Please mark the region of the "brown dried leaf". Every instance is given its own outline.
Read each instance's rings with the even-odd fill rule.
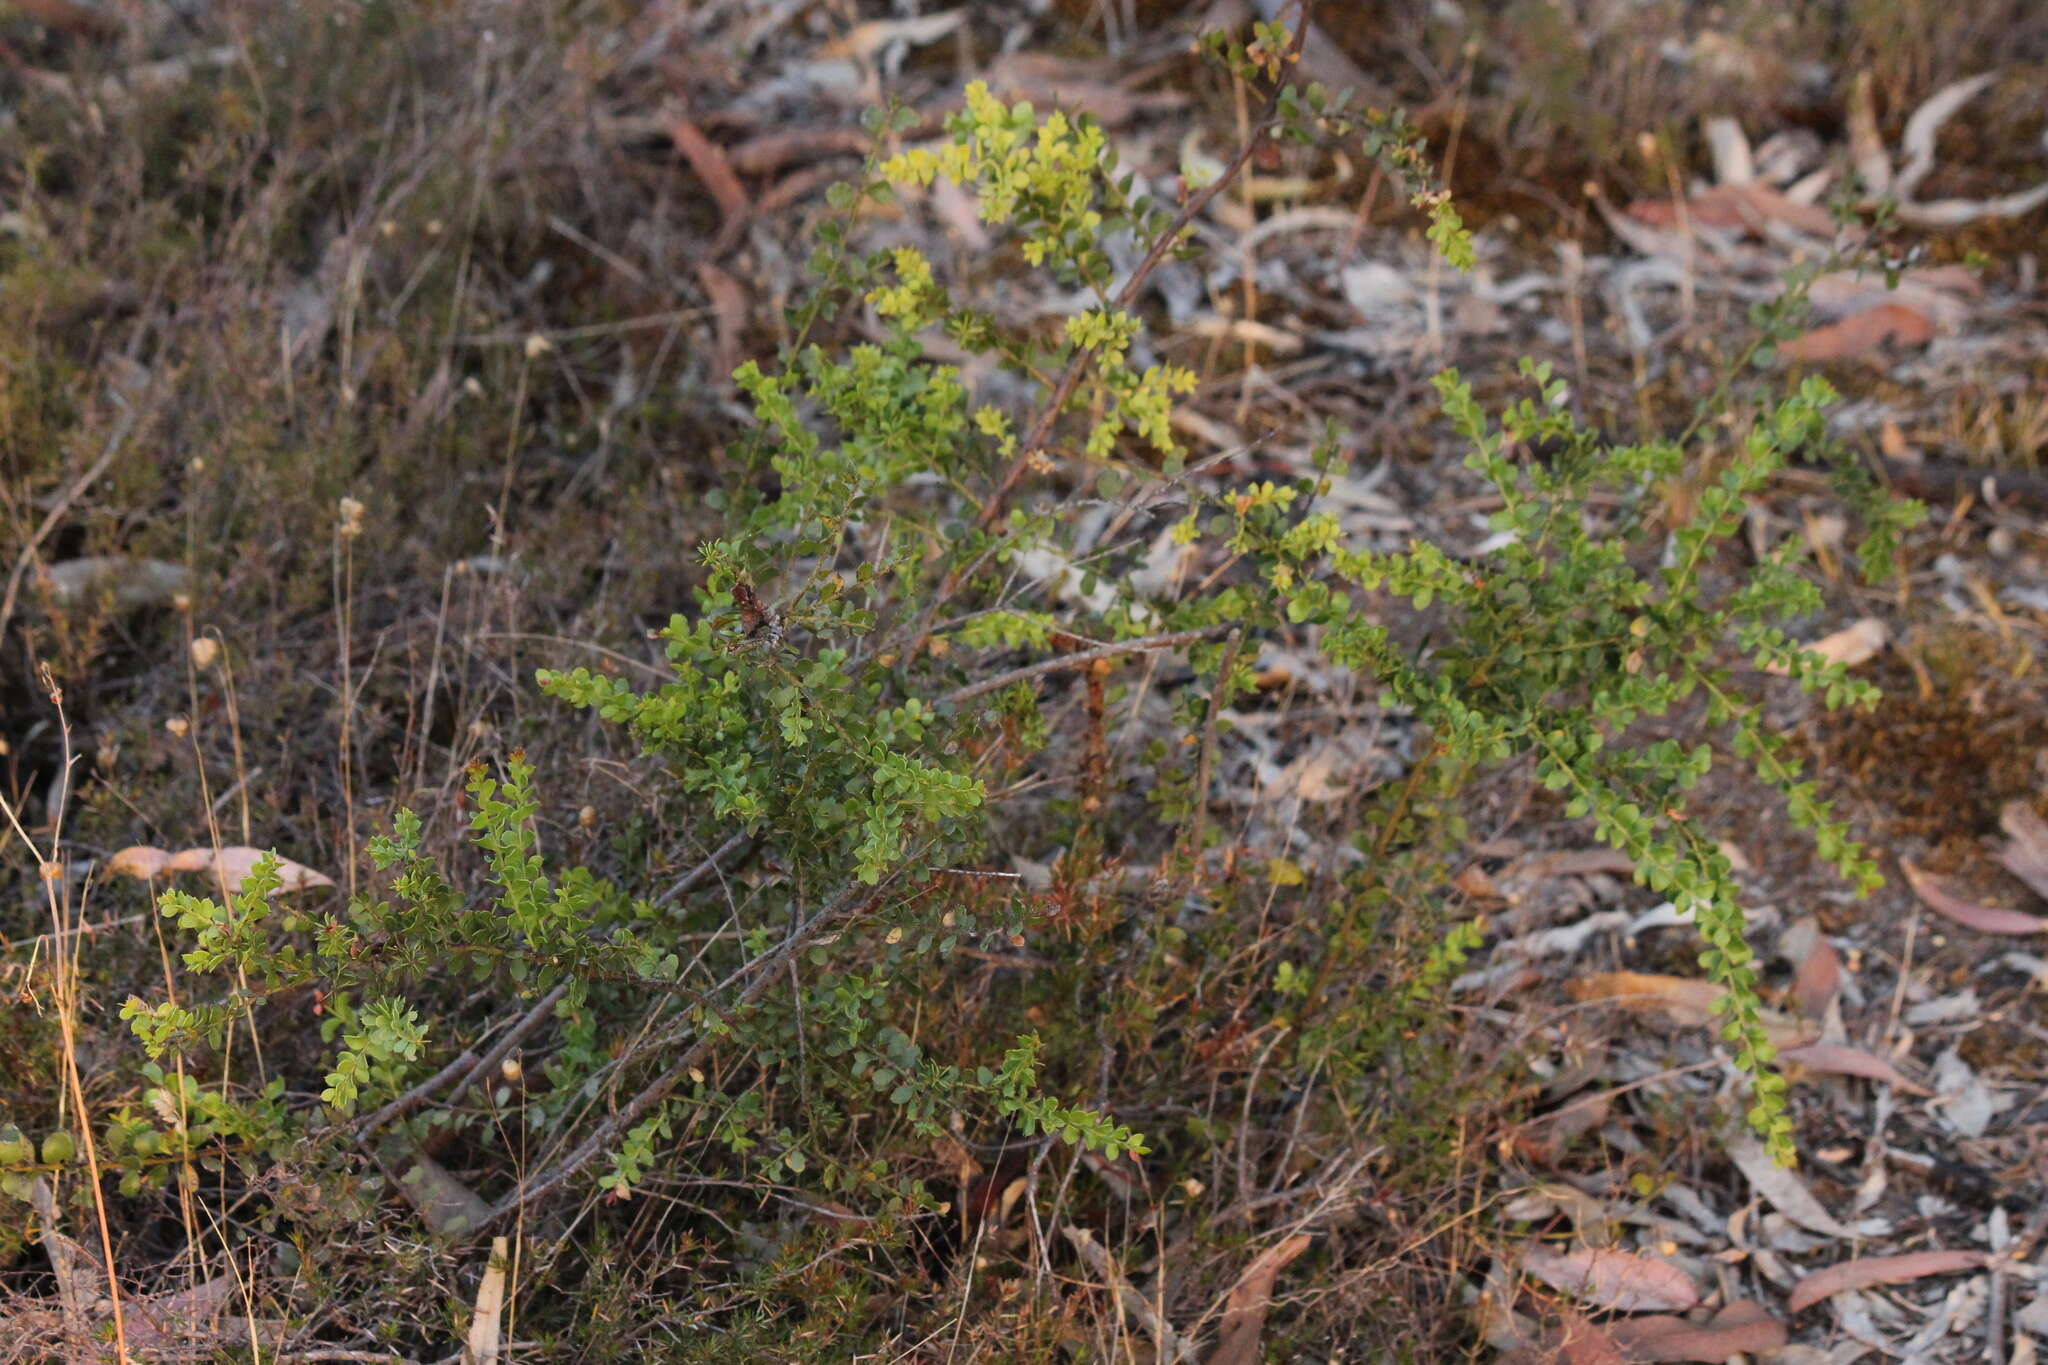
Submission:
[[[723,150],[715,144],[690,120],[680,114],[671,114],[667,120],[667,131],[671,141],[719,206],[723,220],[713,254],[732,245],[751,210],[749,197]]]
[[[1690,1277],[1679,1267],[1660,1258],[1613,1248],[1585,1248],[1559,1253],[1539,1244],[1525,1249],[1521,1262],[1524,1272],[1561,1291],[1570,1293],[1598,1306],[1623,1311],[1682,1311],[1697,1305],[1701,1297]]]
[[[709,261],[698,261],[695,271],[711,303],[716,330],[716,348],[711,362],[715,379],[721,384],[729,383],[740,362],[741,342],[748,318],[748,305],[745,290],[732,275]]]
[[[1497,901],[1505,899],[1503,893],[1488,873],[1475,862],[1464,868],[1452,881],[1453,887],[1466,896],[1481,900]]]
[[[1917,454],[1909,444],[1897,422],[1887,419],[1882,423],[1880,430],[1880,445],[1882,452],[1886,457],[1899,460],[1917,458]]]
[[[187,850],[207,854],[207,861],[199,865],[217,872],[230,894],[237,891],[266,851],[248,846],[227,846],[214,855],[208,850]],[[335,884],[331,878],[288,859],[279,858],[277,869],[281,891],[296,891],[310,887],[331,886]]]
[[[1901,303],[1884,303],[1855,314],[1836,323],[1817,328],[1779,347],[1780,355],[1789,360],[1812,363],[1866,356],[1888,345],[1907,346],[1924,345],[1934,334],[1934,323],[1922,312]]]
[[[1604,1123],[1612,1107],[1611,1097],[1603,1093],[1579,1098],[1561,1109],[1525,1122],[1512,1131],[1513,1150],[1529,1161],[1545,1166],[1554,1165],[1574,1140]]]
[[[1786,1345],[1787,1330],[1760,1305],[1750,1301],[1738,1301],[1725,1306],[1704,1325],[1673,1316],[1644,1317],[1617,1322],[1609,1329],[1630,1362],[1720,1362],[1739,1354],[1763,1354]]]
[[[826,44],[815,55],[824,59],[865,61],[877,55],[893,43],[900,41],[915,46],[929,44],[951,33],[961,25],[966,15],[965,7],[917,18],[900,20],[876,20],[858,24],[845,35]]]
[[[2024,882],[2039,895],[2048,898],[2048,824],[2026,802],[2008,802],[2001,812],[2001,825],[2011,840],[1997,855],[1999,862],[2010,872]]]
[[[2018,935],[2037,933],[2048,926],[2048,920],[2011,909],[1981,905],[1954,893],[1933,876],[1922,871],[1909,860],[1901,858],[1900,866],[1913,890],[1928,908],[1961,925],[1983,933]]]
[[[1634,861],[1619,851],[1597,847],[1585,849],[1563,850],[1533,855],[1519,862],[1509,875],[1534,883],[1558,877],[1604,874],[1619,876],[1633,876],[1635,869]]]
[[[118,851],[108,859],[105,870],[109,874],[124,874],[143,879],[151,879],[159,875],[166,869],[171,857],[165,850],[151,846],[132,846]]]
[[[1931,318],[1938,327],[1955,327],[1966,321],[1982,291],[1982,283],[1968,268],[1960,266],[1937,266],[1905,271],[1894,277],[1871,271],[1838,270],[1818,276],[1809,286],[1808,299],[1819,316],[1835,319],[1858,313],[1881,304],[1896,303]]]
[[[265,850],[244,846],[223,847],[217,856],[211,848],[191,848],[172,854],[150,846],[133,846],[116,852],[108,861],[107,871],[149,879],[167,873],[218,870],[229,894],[237,892]],[[291,860],[279,858],[280,891],[292,891],[335,884],[332,879]]]
[[[1988,1261],[1985,1253],[1968,1250],[1950,1250],[1856,1258],[1836,1264],[1802,1278],[1791,1291],[1786,1306],[1795,1313],[1839,1293],[1882,1284],[1900,1283],[1927,1276],[1949,1274],[1981,1268]]]
[[[1596,974],[1566,983],[1567,994],[1576,1001],[1604,1001],[1639,1012],[1660,1014],[1680,1026],[1690,1028],[1711,1027],[1717,1020],[1712,1004],[1724,993],[1723,988],[1704,980],[1649,973],[1617,972]],[[1761,1015],[1768,1039],[1780,1046],[1795,1046],[1810,1040],[1811,1026],[1768,1009]]]
[[[1582,1315],[1565,1308],[1560,1315],[1562,1325],[1545,1339],[1554,1349],[1553,1359],[1560,1365],[1626,1365],[1626,1360],[1615,1340],[1608,1330],[1591,1322]]]
[[[1782,1167],[1757,1138],[1745,1130],[1730,1136],[1725,1143],[1727,1153],[1755,1191],[1787,1218],[1801,1227],[1830,1237],[1849,1238],[1857,1235],[1856,1231],[1833,1217],[1810,1190],[1792,1171]]]
[[[1810,1018],[1820,1018],[1840,991],[1843,973],[1840,956],[1831,942],[1810,919],[1804,923],[1810,943],[1795,970],[1792,994],[1801,1013]]]
[[[1815,1071],[1863,1078],[1892,1085],[1909,1094],[1925,1097],[1934,1093],[1909,1079],[1890,1062],[1865,1050],[1841,1044],[1815,1043],[1783,1050],[1779,1059]]]
[[[1799,202],[1771,188],[1754,182],[1719,186],[1684,200],[1651,200],[1630,202],[1625,211],[1639,220],[1660,228],[1677,229],[1687,225],[1727,230],[1741,229],[1761,234],[1770,223],[1781,223],[1807,233],[1824,237],[1833,235],[1835,224],[1824,208]]]
[[[733,170],[742,174],[767,175],[793,163],[813,161],[840,155],[864,156],[872,146],[870,137],[858,129],[834,127],[787,130],[755,136],[726,150],[725,159]]]
[[[1209,1357],[1208,1365],[1255,1365],[1263,1358],[1259,1343],[1278,1273],[1307,1249],[1313,1239],[1307,1234],[1296,1234],[1256,1255],[1228,1295],[1217,1346]]]
[[[1708,981],[1667,975],[1624,971],[1596,974],[1566,983],[1567,994],[1576,1001],[1606,1001],[1632,1010],[1659,1012],[1686,1027],[1702,1027],[1713,1021],[1712,1004],[1724,993],[1722,988]]]
[[[1819,655],[1829,663],[1852,667],[1867,661],[1881,651],[1889,641],[1889,630],[1881,620],[1866,617],[1807,646],[1808,651]]]

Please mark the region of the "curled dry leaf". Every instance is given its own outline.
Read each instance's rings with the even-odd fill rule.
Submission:
[[[1538,1244],[1525,1249],[1521,1263],[1524,1272],[1552,1287],[1602,1307],[1624,1311],[1682,1311],[1698,1304],[1701,1295],[1684,1269],[1658,1257],[1611,1248],[1584,1248],[1560,1253]]]
[[[1928,908],[1960,925],[1980,932],[2009,935],[2023,935],[2037,933],[2048,926],[2048,920],[2012,909],[1982,905],[1956,894],[1931,875],[1924,872],[1907,859],[1900,859],[1900,866],[1915,893]]]
[[[1901,220],[1919,227],[1948,227],[1961,225],[1987,218],[2007,218],[2023,216],[2048,203],[2048,181],[2031,189],[1986,200],[1950,199],[1923,203],[1915,202],[1901,204],[1899,210]]]
[[[219,874],[231,893],[239,888],[261,858],[265,856],[265,850],[244,846],[223,847],[208,863],[201,863],[202,868],[209,865]],[[288,859],[279,859],[277,869],[281,891],[293,891],[314,887],[335,885],[331,878]]]
[[[191,848],[173,854],[151,846],[134,846],[117,851],[107,862],[107,871],[148,879],[167,873],[217,871],[230,894],[237,891],[266,851],[246,846],[226,846],[217,853],[209,848]],[[311,887],[334,886],[332,879],[291,860],[279,858],[280,891],[294,891]]]
[[[1629,1361],[1636,1362],[1721,1362],[1739,1354],[1758,1355],[1777,1350],[1787,1343],[1787,1330],[1760,1305],[1750,1301],[1736,1301],[1719,1310],[1705,1325],[1674,1316],[1641,1317],[1615,1323],[1608,1328]]]
[[[1949,1250],[1850,1259],[1806,1276],[1795,1285],[1786,1301],[1790,1311],[1797,1312],[1839,1293],[1884,1284],[1899,1283],[1929,1276],[1948,1274],[1977,1269],[1986,1264],[1986,1253],[1968,1250]]]
[[[2021,216],[2048,202],[2048,181],[2029,189],[1986,200],[1916,201],[1912,195],[1936,164],[1936,134],[1966,103],[1996,83],[1996,73],[1985,73],[1954,82],[1931,95],[1909,119],[1900,141],[1904,162],[1896,172],[1878,133],[1871,95],[1870,72],[1860,73],[1853,88],[1848,113],[1852,157],[1867,194],[1866,205],[1888,197],[1896,201],[1893,208],[1900,222],[1917,227],[1956,226],[1989,217],[1999,218]]]
[[[1996,81],[1996,73],[1984,73],[1948,84],[1931,95],[1910,117],[1902,135],[1900,147],[1906,162],[1898,169],[1892,188],[1898,199],[1907,200],[1934,166],[1936,155],[1936,136],[1939,130],[1962,106]]]
[[[1712,1022],[1714,1002],[1723,994],[1723,989],[1708,981],[1652,973],[1616,972],[1601,973],[1567,983],[1567,994],[1576,1001],[1605,1001],[1634,1010],[1660,1012],[1683,1026],[1700,1027]]]
[[[165,850],[151,846],[132,846],[118,851],[109,858],[105,870],[110,874],[123,874],[143,879],[151,879],[163,872],[170,860],[170,856]]]

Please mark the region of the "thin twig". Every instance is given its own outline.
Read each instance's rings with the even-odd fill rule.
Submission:
[[[1237,628],[1235,623],[1218,623],[1206,627],[1136,640],[1108,644],[1023,667],[958,689],[938,699],[939,706],[953,705],[1045,675],[1087,665],[1098,660],[1133,653],[1166,650],[1212,638]]]
[[[732,836],[670,887],[654,904],[659,908],[665,908],[694,889],[716,871],[727,860],[742,853],[752,842],[752,836],[743,831]]]
[[[507,1055],[550,1015],[555,1005],[569,989],[567,982],[558,985],[536,1002],[491,1049],[480,1056],[466,1049],[439,1071],[374,1112],[349,1125],[359,1139],[406,1114],[452,1082],[452,1088],[442,1103],[450,1106],[478,1080],[500,1065]],[[752,838],[744,833],[733,836],[676,883],[657,904],[664,905],[691,890]]]
[[[62,1047],[61,1082],[68,1092],[84,1154],[107,1283],[114,1343],[120,1361],[129,1359],[123,1304],[108,1216],[98,1146],[78,1064],[77,1025],[79,994],[75,942],[70,957],[61,949],[52,953],[50,972]],[[63,708],[63,695],[45,664],[38,664],[38,680],[56,714],[61,742],[62,796],[49,812],[50,851],[47,857],[30,837],[15,807],[0,796],[0,814],[24,842],[37,865],[54,931],[60,944],[67,926],[59,871],[66,803],[72,790],[71,774],[74,761],[71,726]],[[42,1213],[48,1234],[58,1235],[59,1224],[54,1202]],[[74,1315],[66,1313],[67,1337],[75,1325]]]
[[[702,1033],[681,1056],[626,1105],[618,1109],[550,1170],[521,1184],[491,1209],[479,1225],[469,1230],[473,1236],[483,1234],[529,1205],[553,1193],[610,1148],[615,1139],[661,1101],[697,1066],[716,1040],[711,1033]],[[862,912],[877,902],[893,882],[892,876],[871,887],[850,883],[772,950],[758,957],[728,977],[728,983],[751,973],[753,978],[727,1009],[717,1012],[726,1023],[758,1001],[780,977],[781,967],[809,945],[829,924]]]
[[[350,1125],[358,1138],[364,1137],[409,1112],[451,1082],[457,1082],[446,1103],[452,1103],[477,1077],[498,1064],[549,1015],[569,987],[566,982],[555,987],[532,1006],[493,1048],[482,1056],[466,1050],[437,1072],[380,1108]]]
[[[1190,854],[1199,864],[1205,836],[1210,782],[1212,778],[1218,721],[1243,639],[1243,633],[1241,629],[1233,632],[1222,659],[1205,722],[1201,753],[1193,796],[1195,804]]]
[[[126,408],[117,421],[101,453],[92,465],[59,496],[17,556],[9,576],[4,595],[0,595],[0,637],[4,635],[15,609],[20,584],[41,545],[74,503],[110,466],[138,421],[139,414],[135,408]]]
[[[1139,1320],[1152,1336],[1159,1360],[1175,1362],[1194,1358],[1194,1346],[1174,1328],[1130,1281],[1109,1250],[1100,1244],[1087,1229],[1069,1224],[1059,1229],[1087,1266],[1103,1279],[1124,1310]]]

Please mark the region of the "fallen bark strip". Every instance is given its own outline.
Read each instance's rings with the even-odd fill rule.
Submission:
[[[1888,456],[1878,456],[1884,471],[1893,486],[1915,497],[1949,501],[1983,496],[1988,486],[2002,500],[2015,501],[2034,510],[2048,508],[2048,475],[2013,469],[1996,469],[1939,457],[1927,457],[1910,461]]]

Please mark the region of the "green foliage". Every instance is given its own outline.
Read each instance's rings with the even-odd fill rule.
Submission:
[[[387,998],[373,1003],[351,1021],[352,1011],[337,1009],[334,1023],[359,1022],[363,1027],[344,1036],[345,1048],[338,1054],[320,1099],[344,1115],[352,1114],[363,1087],[388,1074],[394,1063],[410,1061],[418,1056],[427,1039],[418,1022],[418,1011],[399,1000]]]
[[[1788,816],[1859,891],[1879,884],[1875,866],[1800,776],[1782,737],[1767,733],[1759,704],[1739,694],[1721,660],[1731,639],[1759,668],[1784,671],[1831,708],[1874,703],[1875,689],[1848,678],[1843,667],[1793,646],[1771,619],[1818,610],[1818,591],[1792,569],[1788,546],[1759,562],[1736,592],[1717,602],[1702,581],[1712,551],[1739,532],[1750,498],[1794,455],[1823,444],[1827,386],[1812,378],[1751,427],[1685,519],[1669,526],[1655,570],[1639,561],[1655,493],[1684,469],[1685,452],[1673,442],[1612,446],[1571,420],[1563,382],[1526,359],[1521,369],[1536,391],[1491,422],[1454,371],[1436,380],[1444,409],[1471,448],[1465,464],[1490,480],[1503,505],[1490,521],[1501,545],[1483,563],[1459,564],[1428,544],[1394,555],[1339,552],[1331,558],[1332,577],[1436,611],[1442,640],[1425,659],[1407,655],[1326,583],[1306,586],[1288,603],[1291,620],[1322,624],[1329,657],[1380,677],[1387,702],[1424,720],[1451,763],[1529,758],[1543,787],[1564,795],[1568,815],[1591,818],[1595,836],[1631,857],[1640,880],[1694,917],[1707,947],[1699,960],[1724,987],[1722,1031],[1745,1071],[1764,1073],[1776,1051],[1765,1038],[1739,895],[1727,857],[1688,818],[1686,796],[1715,762],[1711,745],[1666,739],[1638,746],[1618,743],[1641,718],[1661,716],[1703,694],[1706,722],[1783,797]],[[1781,1078],[1759,1073],[1751,1120],[1782,1160],[1792,1155]],[[1542,465],[1517,465],[1504,452],[1531,440],[1554,452]],[[1597,517],[1589,501],[1596,489],[1617,494],[1619,515]]]

